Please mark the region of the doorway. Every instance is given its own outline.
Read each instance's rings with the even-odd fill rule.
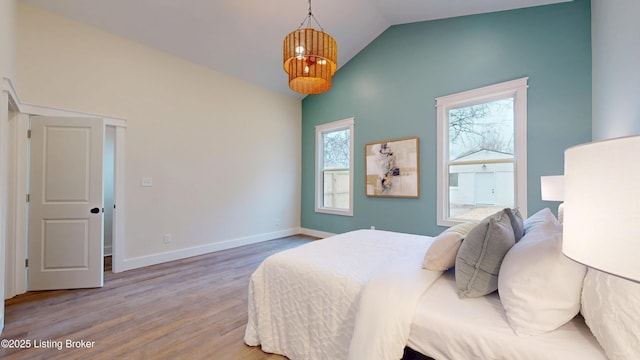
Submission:
[[[28,127],[30,115],[73,117],[91,117],[104,119],[106,136],[105,140],[111,142],[104,150],[109,157],[108,161],[111,165],[111,170],[106,178],[110,183],[109,187],[111,203],[109,207],[109,220],[111,224],[107,226],[110,234],[105,234],[105,240],[109,238],[110,250],[113,259],[112,272],[118,272],[124,270],[124,213],[125,195],[124,191],[125,179],[124,175],[126,120],[99,116],[93,114],[79,113],[18,103],[12,126],[17,130],[11,132],[10,150],[11,160],[19,167],[27,168],[28,150],[28,142],[25,134]],[[28,173],[24,170],[15,172],[15,182],[9,185],[12,197],[19,200],[9,204],[8,213],[15,213],[15,218],[11,220],[11,225],[16,229],[16,236],[7,239],[8,250],[5,254],[7,259],[6,288],[5,299],[27,292],[25,262],[27,251],[27,237],[26,230],[28,222],[28,209],[26,204]],[[119,203],[117,210],[113,207]]]
[[[113,126],[105,126],[105,137],[103,159],[103,178],[104,200],[104,229],[103,233],[104,249],[104,257],[112,257],[113,253],[113,219],[115,204],[115,142],[116,128]],[[111,270],[111,267],[106,267],[105,270]]]

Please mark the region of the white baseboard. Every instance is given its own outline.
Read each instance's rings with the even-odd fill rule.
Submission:
[[[299,228],[299,233],[301,234],[322,238],[327,238],[335,235],[337,234],[326,232],[304,228]]]
[[[194,247],[150,255],[126,259],[117,268],[117,272],[124,271],[181,259],[242,246],[271,240],[294,235],[301,233],[301,228],[293,228],[285,230],[223,241]]]

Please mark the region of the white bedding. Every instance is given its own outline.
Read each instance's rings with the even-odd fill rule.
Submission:
[[[442,273],[420,269],[424,253],[434,239],[430,237],[374,230],[360,230],[335,236],[278,253],[266,259],[252,275],[249,287],[249,319],[245,335],[245,343],[252,346],[261,345],[263,351],[285,355],[291,359],[400,359],[408,337],[415,306],[421,295]]]
[[[456,290],[454,274],[450,271],[439,278],[423,296],[417,304],[408,344],[413,349],[438,360],[459,359],[551,360],[556,359],[607,360],[604,352],[581,318],[576,318],[553,332],[532,336],[517,336],[507,322],[504,310],[497,293],[478,298],[468,299],[459,299]]]

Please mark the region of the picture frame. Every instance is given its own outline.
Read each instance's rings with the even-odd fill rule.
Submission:
[[[410,137],[398,139],[369,143],[365,145],[365,189],[367,196],[376,197],[419,198],[419,137]]]

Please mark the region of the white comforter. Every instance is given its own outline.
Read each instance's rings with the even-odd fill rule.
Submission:
[[[266,259],[252,275],[249,287],[249,318],[245,335],[245,343],[251,346],[261,345],[265,352],[281,354],[293,359],[372,360],[400,359],[409,335],[414,309],[421,295],[442,273],[421,269],[424,253],[432,241],[431,237],[372,230],[360,230],[335,236],[278,253]]]

